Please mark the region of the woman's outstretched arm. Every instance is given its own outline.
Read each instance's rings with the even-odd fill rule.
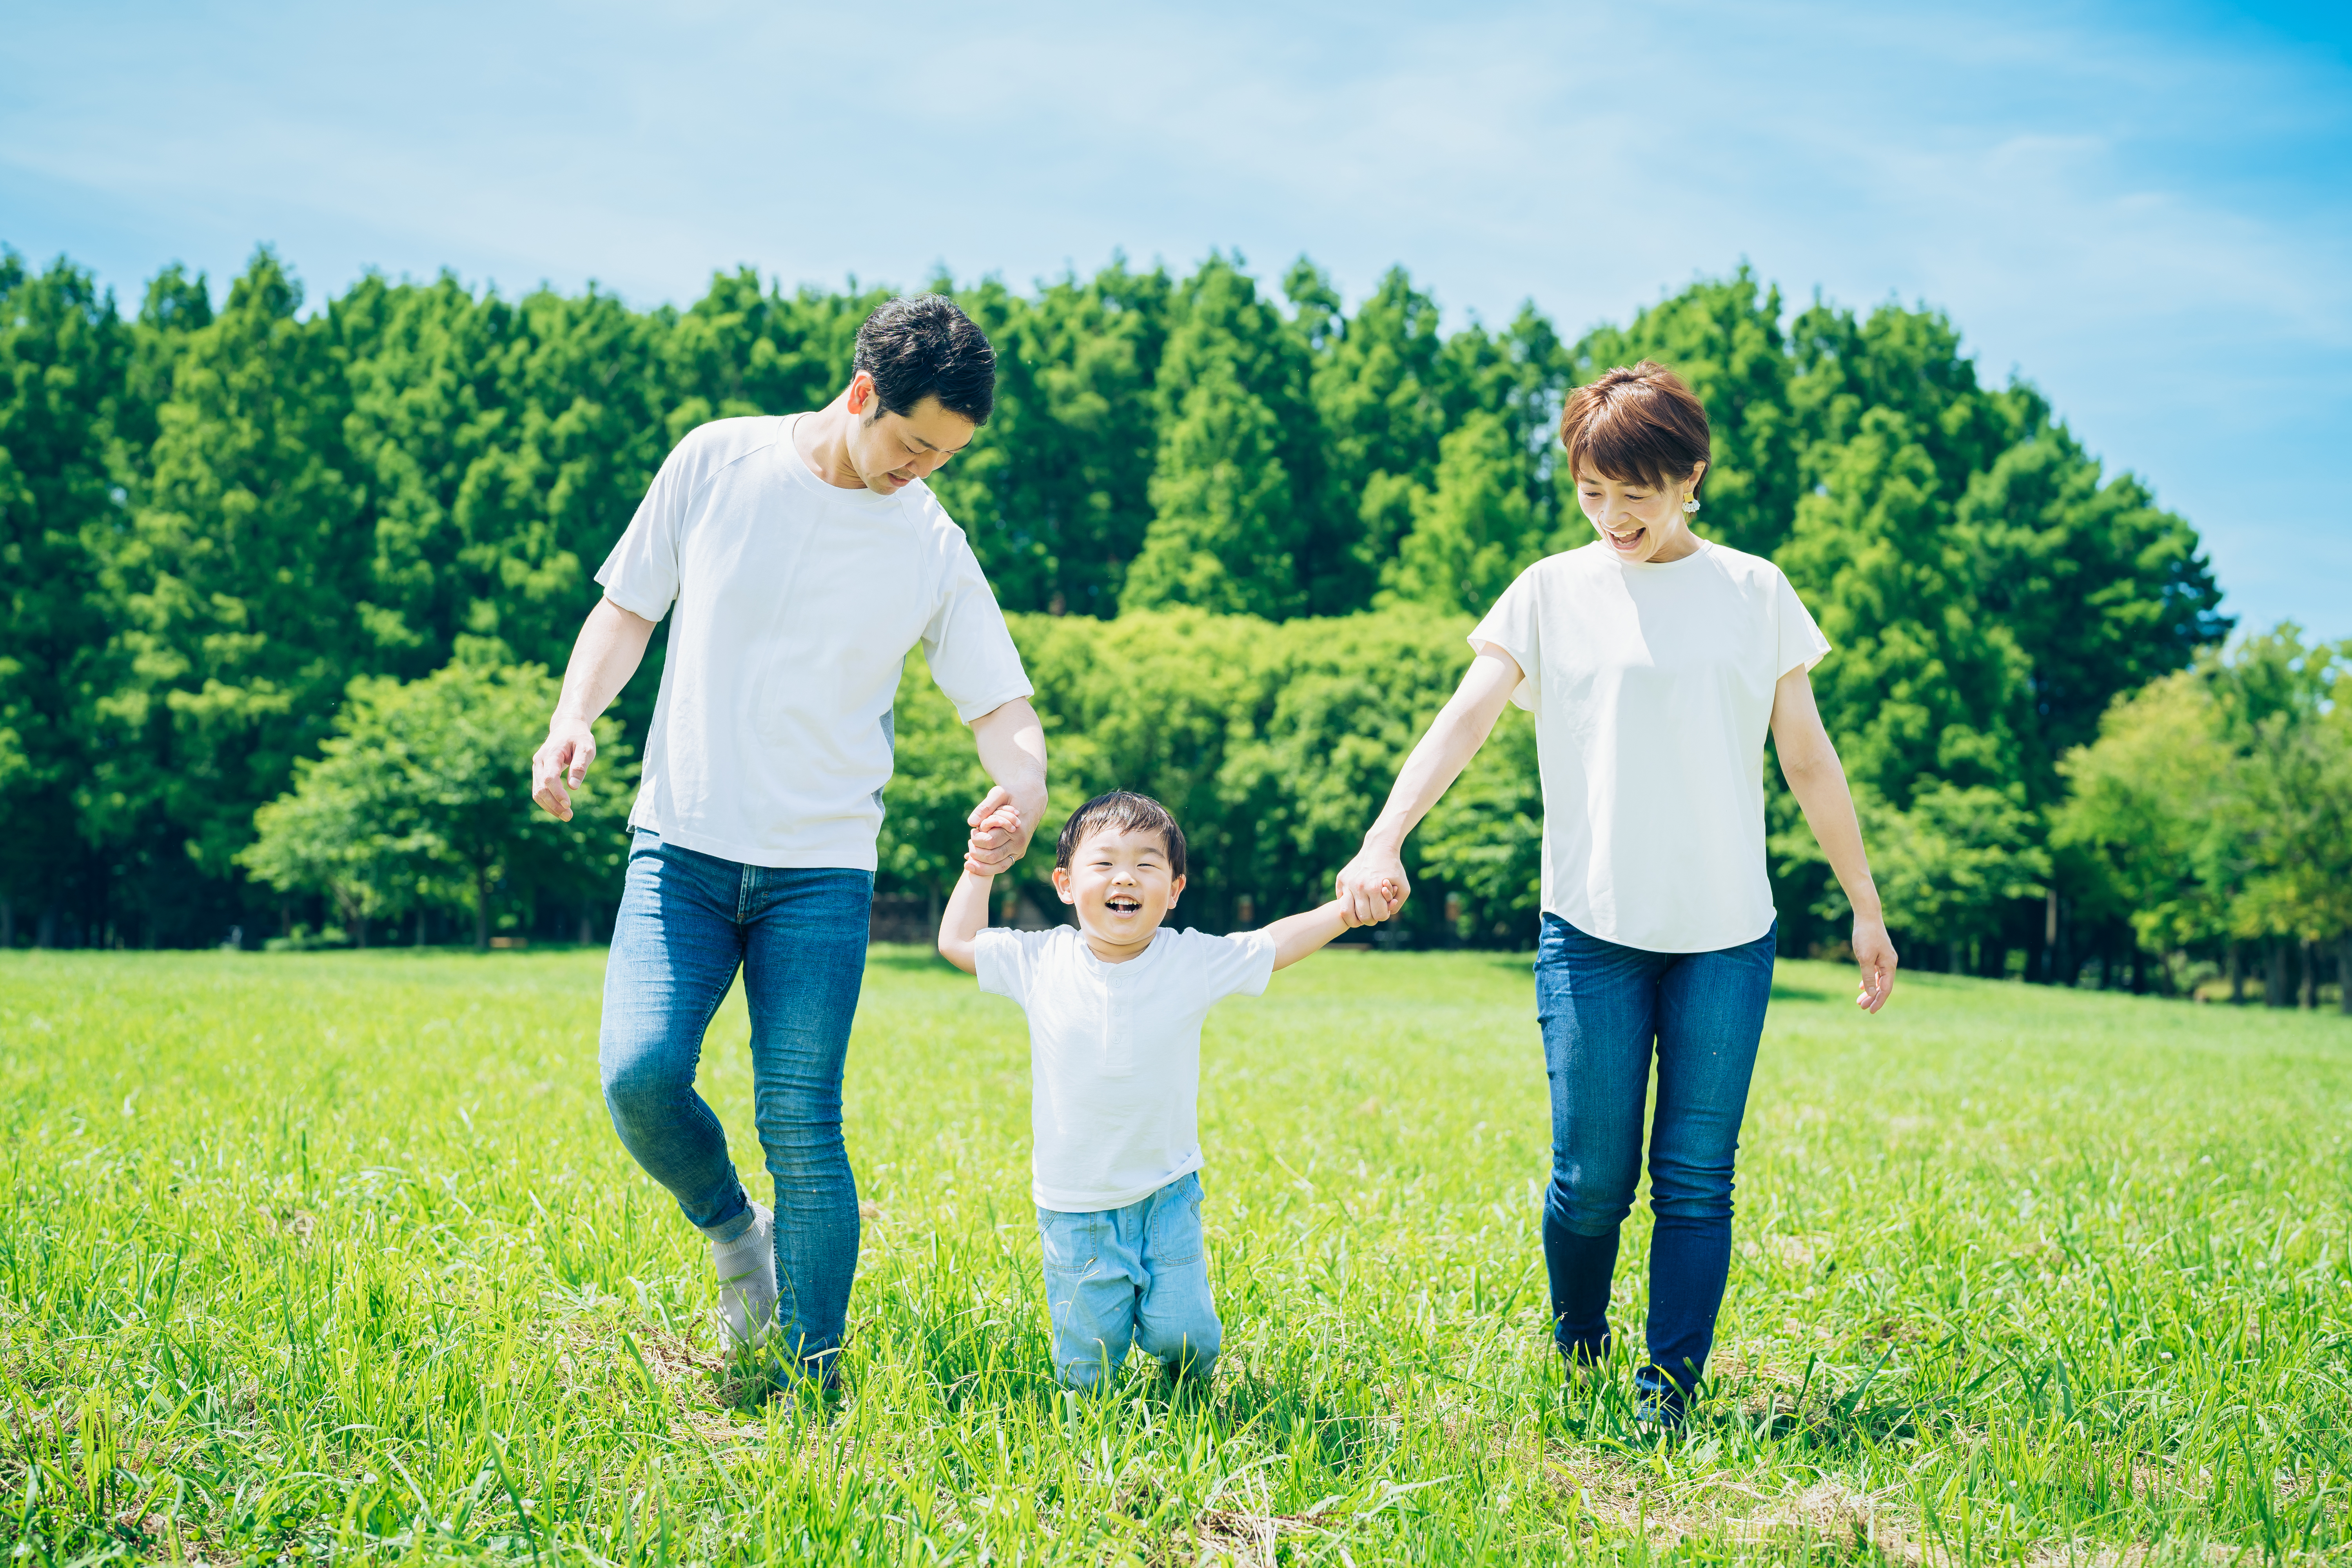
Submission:
[[[1884,923],[1883,913],[1843,766],[1820,718],[1806,669],[1801,667],[1781,677],[1776,688],[1770,727],[1783,774],[1853,910],[1853,949],[1861,974],[1857,1005],[1873,1014],[1879,1010],[1891,992],[1898,960]]]
[[[1512,656],[1490,643],[1482,645],[1456,690],[1412,752],[1399,773],[1384,808],[1366,836],[1360,852],[1336,878],[1336,898],[1354,923],[1375,923],[1391,917],[1411,894],[1401,856],[1402,841],[1463,772],[1487,738],[1523,673]]]

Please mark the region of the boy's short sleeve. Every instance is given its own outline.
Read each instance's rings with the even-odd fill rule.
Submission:
[[[1511,694],[1511,700],[1523,710],[1535,710],[1538,704],[1541,644],[1540,597],[1536,574],[1545,564],[1539,561],[1523,571],[1505,591],[1467,637],[1475,649],[1489,644],[1508,654],[1519,668],[1523,677]]]
[[[973,952],[976,978],[982,992],[1006,996],[1026,1008],[1038,953],[1051,931],[1023,931],[1006,928],[986,928],[974,938]]]
[[[1778,629],[1779,657],[1776,679],[1801,667],[1811,670],[1832,647],[1785,574],[1773,568],[1778,585],[1775,615]]]
[[[1270,980],[1276,953],[1274,940],[1264,931],[1241,932],[1221,937],[1188,931],[1185,935],[1202,972],[1202,983],[1210,1003],[1235,994],[1255,996],[1263,994]]]

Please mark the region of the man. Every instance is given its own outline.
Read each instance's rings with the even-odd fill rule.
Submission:
[[[919,641],[996,786],[971,816],[975,825],[1009,802],[1023,826],[976,837],[973,864],[1006,869],[1020,857],[1045,803],[1045,746],[1019,657],[970,546],[922,481],[969,443],[992,406],[993,354],[982,332],[948,299],[926,295],[886,302],[859,329],[850,384],[822,411],[705,423],[675,447],[596,579],[605,591],[577,640],[547,740],[533,758],[533,798],[561,819],[595,756],[590,726],[636,668],[656,620],[676,612],[631,823],[634,837],[606,972],[599,1069],[621,1142],[711,1241],[727,1331],[747,1346],[776,1324],[788,1373],[833,1384],[859,1242],[858,1204],[841,1131],[841,1082],[865,960],[883,787],[892,770],[891,706],[905,656]],[[740,966],[750,1007],[757,1126],[774,1188],[774,1211],[751,1201],[740,1183],[719,1121],[693,1086],[702,1035]]]

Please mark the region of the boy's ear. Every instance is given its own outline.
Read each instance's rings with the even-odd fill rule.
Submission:
[[[1065,867],[1056,867],[1053,873],[1053,882],[1060,900],[1066,904],[1075,904],[1075,896],[1071,889],[1069,869]]]
[[[1173,908],[1185,886],[1187,879],[1181,874],[1171,879],[1169,907]]]

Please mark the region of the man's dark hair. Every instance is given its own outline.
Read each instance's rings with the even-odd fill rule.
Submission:
[[[1089,799],[1069,816],[1057,840],[1055,868],[1067,869],[1082,839],[1097,831],[1127,832],[1140,831],[1160,833],[1165,845],[1171,877],[1182,877],[1186,871],[1186,847],[1183,834],[1170,813],[1158,801],[1132,792],[1112,791]]]
[[[893,298],[876,309],[857,330],[852,369],[871,374],[883,409],[905,416],[926,396],[936,396],[944,409],[981,426],[992,413],[995,374],[994,352],[985,335],[952,300],[936,293]]]

